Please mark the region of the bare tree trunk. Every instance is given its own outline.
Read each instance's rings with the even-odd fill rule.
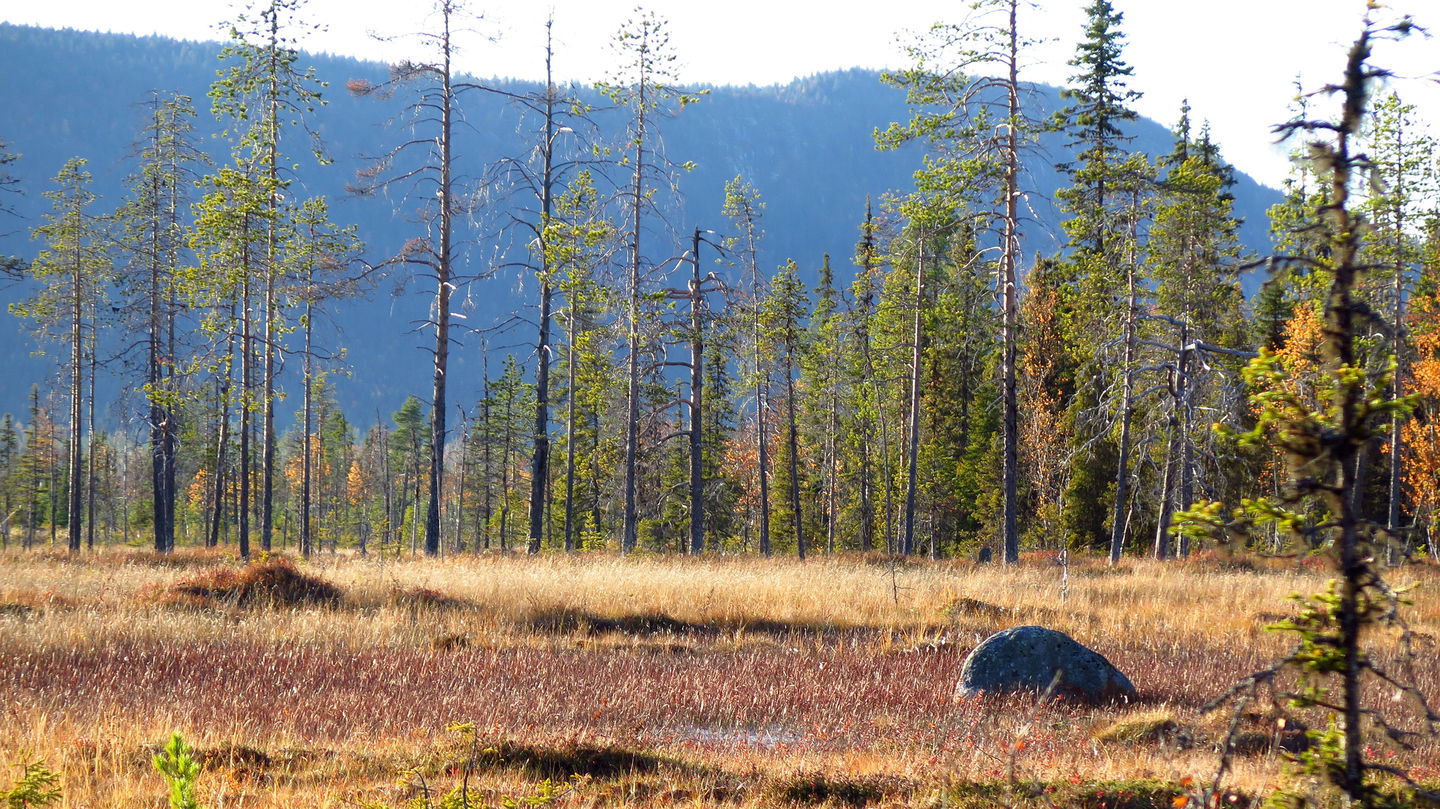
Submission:
[[[689,475],[690,515],[690,554],[697,556],[704,552],[705,520],[703,465],[704,386],[703,369],[704,338],[702,312],[704,304],[699,252],[701,238],[698,226],[693,233],[691,259],[693,274],[689,292],[691,297],[691,327],[689,423],[690,464]]]
[[[826,520],[826,553],[832,555],[836,552],[838,488],[838,455],[837,438],[840,429],[839,418],[840,403],[836,389],[837,383],[832,381],[828,433],[826,439],[827,463]],[[838,373],[838,369],[832,369],[832,373]],[[836,357],[839,353],[837,344]]]
[[[1007,55],[1008,79],[1006,87],[1009,124],[1005,142],[1005,204],[1003,246],[1001,258],[1002,359],[1002,558],[1006,564],[1018,563],[1018,398],[1016,374],[1018,333],[1018,289],[1017,270],[1019,255],[1018,179],[1019,175],[1018,126],[1021,115],[1018,80],[1018,0],[1010,0]]]
[[[1111,565],[1118,563],[1122,555],[1127,522],[1126,516],[1129,502],[1131,434],[1133,418],[1133,391],[1134,385],[1133,368],[1137,346],[1136,323],[1138,316],[1136,267],[1133,255],[1137,212],[1131,219],[1132,260],[1127,263],[1127,303],[1124,330],[1124,351],[1121,371],[1122,376],[1121,433],[1116,478],[1116,487],[1112,520],[1112,531],[1109,553],[1109,561]]]
[[[468,460],[468,451],[470,439],[469,423],[464,409],[457,406],[459,412],[461,424],[461,435],[459,467],[455,505],[455,527],[454,532],[457,553],[463,552],[465,548],[464,519],[465,510],[464,506],[467,480]]]
[[[312,550],[311,521],[312,493],[312,458],[311,437],[313,426],[313,302],[307,300],[306,307],[303,400],[301,513],[299,529],[299,537],[302,556],[308,559]],[[313,285],[313,271],[306,284]]]
[[[451,5],[443,4],[442,73],[440,168],[440,249],[435,266],[436,274],[435,341],[430,451],[429,494],[425,522],[425,555],[434,556],[440,553],[440,503],[443,492],[444,456],[446,433],[446,399],[449,345],[450,303],[452,287],[452,240],[453,220],[452,135],[454,99],[451,78]]]
[[[550,338],[553,289],[549,251],[544,234],[552,212],[552,198],[554,141],[558,133],[555,126],[554,112],[556,89],[551,77],[551,59],[553,51],[550,38],[552,21],[547,23],[545,125],[545,139],[543,147],[543,173],[541,179],[541,201],[542,213],[540,235],[541,268],[540,277],[540,314],[537,343],[536,400],[531,465],[531,487],[529,509],[529,540],[527,551],[532,554],[539,552],[542,543],[545,497],[549,475],[549,383],[551,352]]]
[[[900,553],[908,556],[914,552],[915,518],[918,481],[918,453],[920,441],[920,391],[923,350],[924,266],[924,242],[925,234],[921,233],[916,275],[916,289],[914,301],[912,360],[909,408],[907,473],[904,530],[901,544]]]
[[[627,423],[626,427],[623,531],[621,553],[628,553],[634,550],[637,538],[637,512],[636,503],[639,412],[639,357],[640,351],[639,312],[642,256],[640,248],[641,230],[641,215],[644,197],[643,176],[645,160],[648,78],[642,75],[637,83],[639,94],[636,135],[634,139],[634,170],[631,189],[632,203],[630,274],[629,278]]]
[[[768,466],[769,468],[767,427],[765,415],[769,405],[768,400],[769,377],[767,373],[757,373],[757,416],[758,470],[760,502],[759,548],[762,555],[767,557],[771,554],[769,489]],[[757,342],[756,355],[757,368],[761,361],[759,348]]]
[[[1179,425],[1177,416],[1173,412],[1169,418],[1168,431],[1164,460],[1157,526],[1153,549],[1154,558],[1162,561],[1168,558],[1170,546],[1169,531],[1174,510],[1174,495],[1179,435]],[[1178,401],[1171,406],[1178,407]]]
[[[1405,346],[1406,326],[1405,276],[1406,264],[1403,251],[1406,243],[1403,213],[1397,204],[1391,212],[1394,247],[1396,258],[1393,276],[1392,352],[1395,364],[1391,397],[1398,398],[1404,395],[1406,366]],[[1402,508],[1404,501],[1403,481],[1404,465],[1404,448],[1402,428],[1403,416],[1397,412],[1392,418],[1390,437],[1389,470],[1389,488],[1387,514],[1387,561],[1394,566],[1411,551],[1409,537],[1401,538]],[[1403,154],[1403,132],[1397,130],[1396,154]],[[1397,199],[1403,199],[1404,190],[1398,187],[1393,192]],[[1403,182],[1403,172],[1398,179]]]
[[[483,437],[484,442],[482,457],[484,490],[483,513],[483,544],[486,551],[492,547],[491,526],[493,518],[493,471],[492,458],[493,426],[488,371],[488,359],[487,357],[482,407]]]
[[[1195,468],[1193,431],[1194,423],[1192,399],[1193,391],[1190,376],[1190,360],[1191,356],[1189,327],[1187,323],[1182,325],[1179,376],[1180,434],[1180,509],[1189,511],[1195,501]],[[1181,558],[1188,557],[1191,549],[1189,535],[1182,534],[1179,539],[1178,553]]]
[[[383,562],[385,544],[396,543],[394,513],[395,515],[395,499],[393,473],[391,466],[389,443],[389,431],[384,425],[377,410],[376,414],[379,431],[381,458],[380,464],[383,471],[382,482],[384,500],[385,522],[380,547],[377,552]]]
[[[229,404],[235,345],[235,338],[233,333],[227,337],[226,357],[224,365],[224,376],[217,380],[218,398],[217,405],[219,416],[216,432],[216,458],[212,502],[213,508],[209,533],[206,542],[206,547],[217,547],[220,541],[225,505],[225,486],[227,455],[227,447],[229,439]]]
[[[251,268],[248,248],[249,240],[249,219],[247,215],[243,224],[241,243],[247,245],[243,273],[240,319],[241,377],[240,404],[240,464],[237,515],[239,549],[241,557],[248,559],[250,552],[249,519],[252,470],[251,444],[252,430],[251,416],[254,348],[251,341],[252,320],[251,315]]]
[[[564,520],[564,551],[572,554],[577,548],[575,533],[576,448],[576,365],[577,357],[575,348],[578,328],[578,290],[571,294],[569,317],[567,323],[567,342],[569,353],[567,368],[566,462],[565,476],[566,498]]]
[[[93,550],[95,537],[95,517],[96,505],[95,501],[97,484],[96,467],[96,449],[94,444],[95,428],[95,379],[97,367],[95,337],[92,333],[88,354],[89,376],[87,383],[87,422],[86,431],[88,438],[86,449],[86,462],[87,466],[86,481],[86,550]]]
[[[801,508],[798,451],[798,431],[793,372],[787,347],[786,374],[788,435],[788,442],[790,474],[790,494],[792,513],[792,523],[797,545],[797,556],[802,560],[806,558],[806,542],[803,530],[803,517]]]
[[[83,427],[82,418],[84,354],[83,322],[82,267],[77,238],[75,264],[71,280],[71,362],[69,444],[67,448],[68,468],[68,499],[67,514],[68,548],[71,553],[78,553],[81,549],[81,533],[82,527],[81,496],[85,486],[82,477]]]

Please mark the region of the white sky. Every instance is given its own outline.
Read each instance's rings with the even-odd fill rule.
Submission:
[[[1182,99],[1189,97],[1194,121],[1208,120],[1228,159],[1263,182],[1277,186],[1288,172],[1283,150],[1271,144],[1269,126],[1285,118],[1297,75],[1309,89],[1338,78],[1346,48],[1358,31],[1365,0],[1112,0],[1124,16],[1125,58],[1136,72],[1131,87],[1144,93],[1137,110],[1168,125],[1175,120]],[[964,0],[886,0],[882,2],[794,0],[651,0],[645,5],[668,19],[684,82],[720,84],[773,84],[822,71],[851,67],[886,68],[905,64],[896,38],[939,21],[953,22],[970,4]],[[557,78],[589,82],[603,77],[614,60],[607,46],[612,35],[634,9],[636,0],[471,0],[471,7],[486,17],[478,30],[495,41],[476,38],[467,48],[460,67],[477,75],[531,78],[543,75],[543,22],[554,9]],[[217,23],[234,15],[235,3],[225,0],[0,0],[0,19],[23,24],[204,39],[221,38]],[[403,45],[377,43],[370,33],[394,34],[423,29],[430,0],[310,0],[304,17],[329,26],[304,42],[307,49],[385,61],[406,55]],[[1022,79],[1062,85],[1072,70],[1066,65],[1083,30],[1085,0],[1037,0],[1038,9],[1026,12],[1021,24],[1030,36],[1050,40],[1035,48]],[[1440,41],[1413,37],[1405,43],[1378,47],[1376,63],[1411,76],[1440,71]],[[1440,87],[1412,80],[1396,88],[1432,120],[1440,108]],[[1434,0],[1393,0],[1392,7],[1440,30],[1440,4]]]

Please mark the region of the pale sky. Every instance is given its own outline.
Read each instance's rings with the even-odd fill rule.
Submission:
[[[1346,49],[1358,32],[1365,0],[1112,0],[1124,15],[1125,59],[1136,71],[1130,86],[1144,94],[1137,111],[1168,125],[1175,121],[1182,99],[1189,98],[1196,123],[1207,119],[1227,158],[1242,170],[1273,186],[1288,173],[1283,149],[1273,145],[1269,127],[1285,118],[1298,75],[1308,90],[1338,79]],[[809,1],[783,0],[652,0],[644,5],[668,19],[683,81],[712,84],[773,84],[823,71],[853,67],[881,68],[904,66],[898,38],[938,21],[954,22],[970,5],[964,0]],[[557,78],[589,82],[604,77],[614,59],[607,45],[622,21],[632,14],[636,0],[472,0],[471,7],[484,16],[462,57],[461,68],[477,75],[535,78],[543,75],[543,23],[554,10]],[[217,23],[234,16],[236,5],[229,0],[0,0],[0,20],[23,24],[204,39],[221,38]],[[329,27],[303,41],[307,49],[385,61],[406,56],[406,45],[376,42],[370,33],[395,34],[422,29],[432,4],[426,0],[309,0],[304,16]],[[1066,65],[1083,30],[1085,0],[1039,0],[1020,20],[1028,36],[1050,40],[1032,49],[1022,79],[1062,85],[1073,70]],[[1413,37],[1408,42],[1377,47],[1376,63],[1417,77],[1440,70],[1440,42]],[[1417,79],[1396,88],[1428,118],[1440,118],[1440,86]],[[1393,0],[1392,7],[1440,30],[1440,4],[1432,0]]]

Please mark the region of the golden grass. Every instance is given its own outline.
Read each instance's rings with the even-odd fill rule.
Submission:
[[[195,603],[155,597],[181,588],[251,580],[258,574],[214,553],[152,554],[109,552],[90,557],[0,555],[0,680],[9,731],[0,742],[0,768],[29,749],[64,773],[65,806],[155,805],[163,787],[147,763],[155,747],[177,729],[206,754],[201,796],[210,806],[351,806],[357,799],[398,805],[423,788],[446,790],[473,765],[471,784],[489,799],[532,792],[540,775],[596,769],[563,803],[580,806],[771,805],[778,799],[917,806],[961,782],[1004,780],[1013,772],[1048,781],[1206,778],[1226,718],[1199,716],[1197,708],[1233,680],[1270,662],[1287,644],[1263,627],[1288,612],[1286,595],[1320,589],[1322,577],[1300,564],[1133,561],[1114,568],[1089,560],[1071,566],[1066,590],[1058,567],[1042,560],[1012,568],[961,563],[904,563],[854,557],[793,560],[490,556],[395,563],[342,555],[295,566],[294,573],[336,588],[322,605],[212,596]],[[1106,655],[1137,684],[1142,706],[1033,706],[1026,698],[956,702],[953,692],[963,655],[992,631],[1030,622],[1062,630]],[[1420,580],[1410,614],[1420,638],[1440,636],[1440,575],[1418,566],[1392,578]],[[1241,758],[1233,781],[1252,795],[1272,788],[1282,765],[1271,744]],[[1402,764],[1432,779],[1440,747],[1430,741]],[[1432,648],[1419,675],[1428,694],[1440,696],[1440,678]],[[445,728],[456,721],[473,723],[481,755]]]

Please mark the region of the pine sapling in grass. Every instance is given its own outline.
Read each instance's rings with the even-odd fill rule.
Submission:
[[[29,761],[27,756],[21,756],[21,776],[7,789],[0,791],[0,798],[3,802],[4,809],[41,809],[57,802],[61,796],[58,773],[49,769],[41,760]]]
[[[169,787],[168,804],[171,809],[199,809],[199,805],[195,792],[195,786],[200,770],[200,764],[192,755],[192,751],[182,738],[181,733],[174,733],[162,752],[153,758],[153,765],[166,781]]]
[[[1335,575],[1323,593],[1297,597],[1299,614],[1270,628],[1296,636],[1296,647],[1278,663],[1241,681],[1210,705],[1234,704],[1237,717],[1263,688],[1283,709],[1305,710],[1325,716],[1308,734],[1310,747],[1293,758],[1298,778],[1272,796],[1271,805],[1289,807],[1328,805],[1335,796],[1349,807],[1412,806],[1418,798],[1440,801],[1440,794],[1427,793],[1401,768],[1376,762],[1366,744],[1380,739],[1408,751],[1420,735],[1440,732],[1440,720],[1415,684],[1402,593],[1386,584],[1376,563],[1377,547],[1394,539],[1383,524],[1362,513],[1357,472],[1365,447],[1383,436],[1413,407],[1411,399],[1391,395],[1394,360],[1378,371],[1368,370],[1357,356],[1356,337],[1369,312],[1355,294],[1367,268],[1358,255],[1368,224],[1350,206],[1351,188],[1371,166],[1369,158],[1353,151],[1351,141],[1365,125],[1369,83],[1391,74],[1367,64],[1375,42],[1401,38],[1417,28],[1407,17],[1386,26],[1373,22],[1374,3],[1350,52],[1343,82],[1319,91],[1339,98],[1341,114],[1335,121],[1297,119],[1276,128],[1280,135],[1306,134],[1316,171],[1329,179],[1328,193],[1306,229],[1322,237],[1326,248],[1313,257],[1281,256],[1272,261],[1283,267],[1298,265],[1331,282],[1324,304],[1320,372],[1303,386],[1301,370],[1289,359],[1265,349],[1243,372],[1257,421],[1251,431],[1231,434],[1241,445],[1274,447],[1285,459],[1288,480],[1277,496],[1244,501],[1227,515],[1220,503],[1202,503],[1182,517],[1175,530],[1199,537],[1208,535],[1223,543],[1276,527],[1329,557]],[[1383,686],[1415,707],[1408,720],[1365,704],[1362,694],[1367,683]],[[1402,652],[1394,668],[1372,655],[1370,637],[1385,626],[1399,629]],[[1195,792],[1205,806],[1215,799],[1234,750],[1234,723],[1213,782]]]

